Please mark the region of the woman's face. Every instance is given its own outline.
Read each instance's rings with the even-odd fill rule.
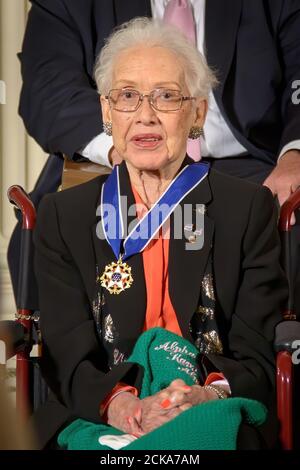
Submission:
[[[203,127],[207,105],[205,100],[200,99],[183,101],[180,110],[166,112],[154,110],[151,106],[147,98],[144,98],[138,109],[132,112],[124,112],[111,109],[107,100],[101,96],[102,113],[104,122],[111,121],[114,146],[120,156],[138,170],[160,170],[177,160],[184,160],[188,135],[192,126]],[[166,88],[178,90],[185,96],[190,96],[185,80],[185,76],[182,64],[174,53],[162,47],[144,47],[140,46],[121,53],[117,59],[113,70],[112,89],[134,89],[143,94],[148,94],[153,90],[159,88]]]

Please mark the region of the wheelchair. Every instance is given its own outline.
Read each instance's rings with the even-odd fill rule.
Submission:
[[[28,270],[32,268],[33,251],[32,234],[35,225],[36,217],[35,207],[26,192],[19,186],[11,186],[8,191],[8,199],[22,212],[22,233],[20,265],[20,280],[18,288],[16,321],[0,321],[0,339],[5,346],[4,351],[0,352],[0,363],[4,364],[7,360],[16,355],[16,402],[17,412],[25,419],[45,401],[48,393],[48,389],[39,371],[39,359],[42,353],[39,326],[39,312],[27,309],[28,277]],[[282,244],[282,264],[289,281],[289,298],[281,321],[276,327],[274,348],[276,352],[276,361],[277,413],[280,425],[280,433],[279,437],[281,448],[287,451],[295,448],[294,430],[295,426],[294,412],[295,392],[295,366],[293,362],[296,340],[300,340],[300,323],[296,317],[293,300],[294,290],[291,261],[291,245],[290,241],[292,227],[290,222],[292,213],[300,207],[300,188],[281,207],[278,225]],[[62,189],[70,187],[109,172],[107,168],[98,165],[86,163],[81,164],[65,161],[64,171],[65,181]]]

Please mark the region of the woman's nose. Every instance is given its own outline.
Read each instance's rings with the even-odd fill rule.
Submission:
[[[139,107],[137,111],[137,121],[145,124],[154,123],[158,122],[158,118],[156,113],[154,109],[152,107],[150,103],[149,98],[148,96],[143,96],[143,98]]]

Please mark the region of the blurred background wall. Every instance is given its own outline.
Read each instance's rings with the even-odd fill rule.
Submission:
[[[16,54],[20,51],[28,12],[30,8],[30,2],[26,0],[0,0],[0,314],[2,319],[9,319],[14,317],[15,307],[6,258],[7,248],[10,236],[16,222],[12,206],[8,203],[6,193],[9,186],[15,183],[23,186],[25,190],[31,191],[47,156],[35,142],[27,134],[22,121],[18,114],[18,104],[21,85],[20,65]]]

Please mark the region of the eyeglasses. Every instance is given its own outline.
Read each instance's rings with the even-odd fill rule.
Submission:
[[[175,90],[163,88],[160,88],[153,90],[148,94],[142,94],[138,91],[134,89],[122,88],[124,89],[111,89],[105,98],[108,99],[111,108],[118,111],[127,112],[133,112],[137,110],[146,96],[153,109],[166,112],[171,111],[176,111],[181,108],[183,101],[194,100],[197,98],[183,96],[179,90]]]

